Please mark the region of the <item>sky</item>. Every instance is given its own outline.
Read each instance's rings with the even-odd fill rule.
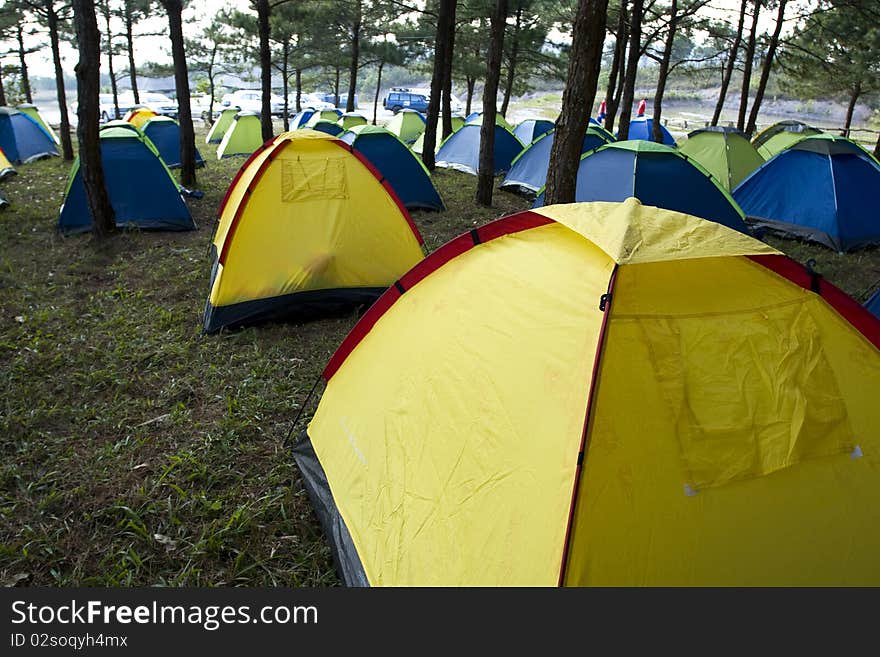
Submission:
[[[184,36],[196,36],[210,17],[223,7],[230,7],[246,10],[250,4],[248,0],[192,0],[184,14]],[[150,36],[137,39],[135,49],[137,65],[141,66],[148,62],[171,63],[170,43],[167,38]],[[35,76],[54,77],[54,70],[48,45],[43,50],[28,55],[27,60],[30,73]],[[731,16],[735,17],[739,7],[739,0],[713,0],[707,13],[718,17]],[[167,33],[167,18],[157,9],[154,16],[138,25],[137,30],[141,32],[160,33]],[[66,73],[72,75],[78,56],[74,47],[65,43],[62,47],[62,65]],[[772,29],[776,11],[764,11],[759,22],[759,27],[768,30]],[[11,64],[16,61],[16,55],[9,55],[3,61]],[[814,0],[797,0],[796,5],[813,4]],[[102,60],[102,70],[106,70],[106,60]],[[42,43],[47,39],[37,37],[37,42]],[[121,25],[117,25],[113,31],[121,31]]]

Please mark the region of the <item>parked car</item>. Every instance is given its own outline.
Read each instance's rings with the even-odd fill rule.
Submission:
[[[139,102],[135,102],[133,92],[125,91],[116,95],[120,114],[116,115],[116,106],[112,94],[99,94],[100,110],[100,120],[104,122],[114,119],[120,119],[131,109],[138,106],[147,107],[158,114],[177,118],[178,112],[177,102],[164,94],[153,92],[139,92]]]
[[[224,95],[220,102],[217,114],[219,115],[219,111],[228,107],[237,107],[242,110],[261,112],[262,108],[262,94],[261,90],[238,90],[232,93]],[[284,99],[277,95],[273,94],[270,97],[270,111],[273,116],[281,116],[284,110]]]
[[[324,100],[323,95],[313,92],[311,93],[301,94],[301,107],[310,107],[317,110],[328,109],[333,109],[334,107],[332,100],[328,101]],[[296,104],[296,96],[295,92],[288,96],[290,108],[295,108]]]
[[[395,87],[390,92],[383,100],[383,107],[387,110],[389,110],[396,114],[403,109],[412,109],[421,112],[428,111],[429,95],[422,93],[415,93],[411,89]]]

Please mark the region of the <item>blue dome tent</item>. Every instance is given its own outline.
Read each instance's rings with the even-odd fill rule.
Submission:
[[[654,141],[653,132],[653,119],[645,116],[639,116],[634,118],[630,122],[628,136],[628,140],[635,140]],[[661,125],[661,130],[663,137],[662,143],[669,146],[676,146],[676,141],[665,127]]]
[[[118,127],[101,130],[100,141],[108,194],[115,213],[117,227],[135,227],[148,230],[195,230],[196,226],[171,174],[152,144],[141,132]],[[93,220],[86,199],[79,159],[73,165],[58,222],[59,230],[67,234],[91,230]]]
[[[167,116],[156,116],[147,120],[142,127],[144,133],[156,147],[161,158],[169,168],[179,168],[181,164],[180,139],[180,127],[177,121]],[[196,161],[196,166],[201,167],[205,165],[203,158],[196,147],[195,157]]]
[[[868,153],[848,139],[828,134],[818,134],[804,137],[770,159],[737,186],[732,193],[752,225],[824,244],[840,252],[848,251],[880,242],[880,216],[871,192],[880,188],[880,164]]]
[[[517,124],[513,131],[514,134],[525,146],[530,144],[543,135],[553,130],[555,126],[554,122],[546,119],[528,119]]]
[[[428,171],[418,157],[395,135],[383,127],[367,125],[360,125],[352,128],[341,135],[340,139],[364,156],[388,182],[406,208],[411,209],[445,210],[445,206],[438,192],[432,182]]]
[[[635,140],[611,143],[582,156],[577,175],[576,202],[595,201],[622,201],[629,197],[636,197],[642,204],[685,213],[719,223],[749,235],[742,212],[728,192],[708,171],[673,148],[652,142]],[[533,207],[540,207],[545,203],[542,189]]]
[[[436,166],[455,169],[476,175],[479,169],[480,134],[482,118],[478,117],[449,136],[441,145],[436,155]],[[523,145],[506,126],[496,120],[495,131],[494,160],[494,171],[495,175],[508,171],[514,158],[523,150]],[[498,115],[498,119],[504,120]]]
[[[548,171],[551,151],[555,133],[551,131],[542,135],[528,146],[516,158],[499,188],[529,194],[536,194],[545,184]],[[591,124],[584,136],[581,148],[581,154],[600,147],[614,140],[613,136],[606,131]]]
[[[43,158],[58,155],[56,144],[52,136],[35,120],[23,112],[5,107],[0,107],[0,147],[12,164],[27,163]]]

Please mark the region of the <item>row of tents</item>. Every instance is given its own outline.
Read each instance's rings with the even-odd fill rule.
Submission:
[[[214,261],[203,327],[209,332],[278,317],[316,317],[352,305],[371,305],[324,367],[324,396],[293,452],[345,583],[352,585],[671,585],[868,584],[879,580],[873,565],[880,542],[878,466],[880,411],[874,402],[880,381],[880,321],[824,280],[763,243],[721,223],[628,200],[539,207],[466,232],[426,258],[420,234],[390,183],[355,145],[372,131],[362,128],[348,141],[313,129],[292,130],[263,145],[243,166],[227,191],[213,241]]]

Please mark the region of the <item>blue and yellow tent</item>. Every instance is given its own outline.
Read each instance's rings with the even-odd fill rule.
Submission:
[[[862,148],[848,139],[828,134],[806,136],[780,152],[739,184],[733,194],[751,224],[786,235],[791,235],[824,244],[838,251],[848,251],[880,242],[880,221],[876,203],[869,192],[880,188],[880,164]]]
[[[142,131],[156,147],[161,158],[169,168],[177,168],[181,166],[181,144],[180,127],[177,121],[167,116],[157,116],[149,118],[143,125]],[[204,166],[205,162],[196,148],[196,166]]]
[[[652,142],[636,140],[611,143],[582,155],[577,175],[576,200],[580,202],[597,201],[621,201],[634,196],[644,204],[688,214],[717,222],[746,234],[750,232],[740,209],[729,193],[709,172],[696,162],[688,159],[676,149]],[[542,189],[532,207],[540,207],[545,203]]]
[[[114,126],[101,129],[100,136],[102,160],[109,198],[115,212],[117,226],[121,228],[135,227],[144,230],[167,230],[171,231],[194,230],[196,226],[173,177],[148,138],[134,126],[130,129]],[[72,167],[64,202],[58,220],[58,229],[66,234],[91,230],[92,218],[86,197],[78,158]]]
[[[391,185],[403,205],[409,209],[422,209],[440,211],[445,210],[445,206],[423,163],[397,136],[381,126],[359,125],[342,134],[340,139],[351,146],[365,157]]]
[[[554,136],[554,130],[543,134],[528,146],[514,159],[508,172],[499,188],[531,195],[536,194],[544,187],[549,167],[550,158]],[[582,154],[614,141],[614,137],[603,128],[590,124],[583,139],[581,150]]]
[[[435,163],[437,167],[451,168],[475,175],[477,175],[479,168],[479,156],[481,137],[482,115],[479,115],[446,138],[436,153]],[[502,116],[499,113],[496,117],[494,153],[494,175],[508,171],[514,159],[525,147],[508,128]]]
[[[44,158],[58,155],[56,144],[52,136],[36,121],[25,113],[6,107],[0,107],[0,147],[10,162],[15,164],[27,163]]]
[[[326,386],[315,415],[294,448],[294,456],[347,584],[381,586],[877,586],[880,582],[880,404],[880,323],[856,302],[767,245],[717,223],[628,202],[557,205],[512,215],[455,238],[409,271],[368,310],[329,361],[322,375]]]
[[[332,136],[312,130],[304,129],[284,133],[266,144],[251,157],[232,182],[220,210],[220,219],[213,241],[216,257],[203,325],[206,332],[283,317],[307,318],[371,302],[423,257],[421,236],[391,187],[358,151]]]

